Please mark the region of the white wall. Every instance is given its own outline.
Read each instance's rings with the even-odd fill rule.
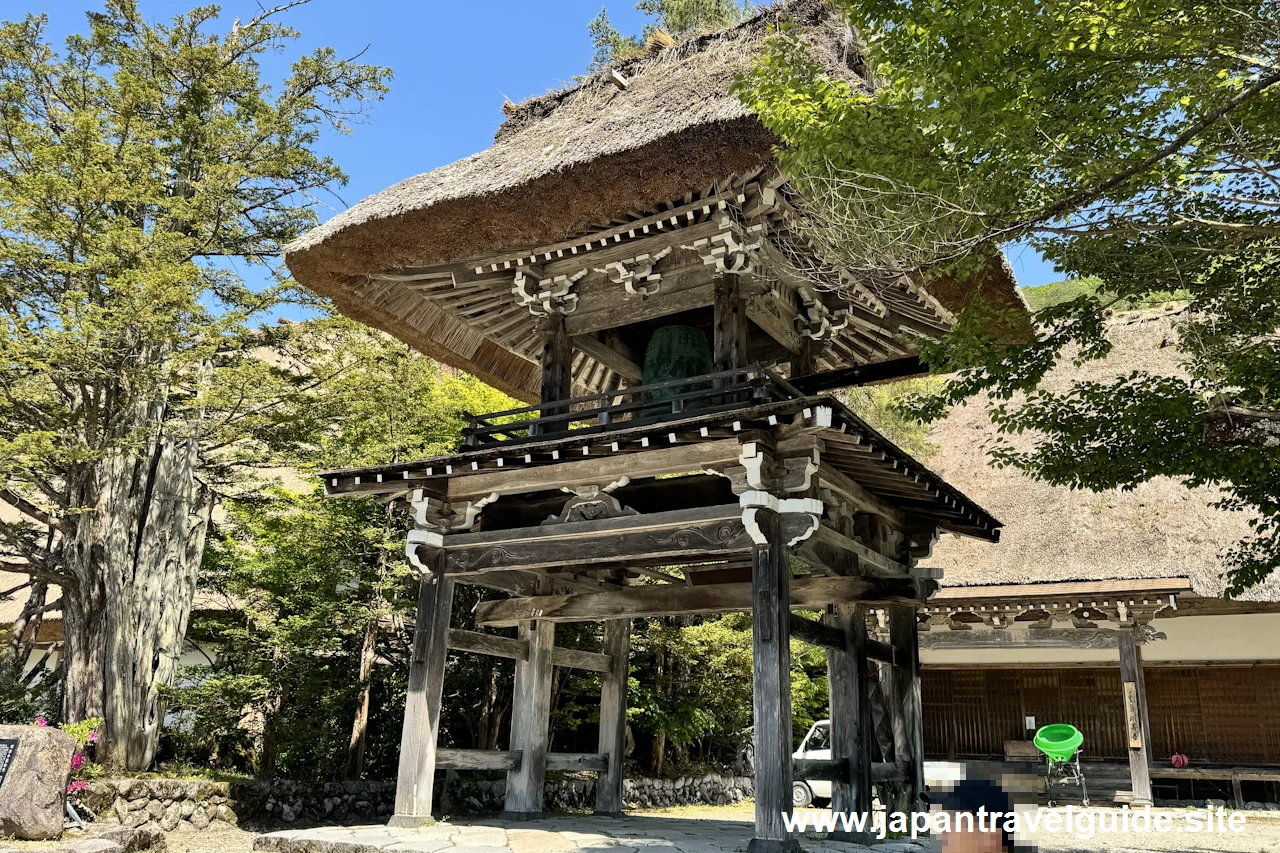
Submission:
[[[1181,661],[1231,661],[1280,660],[1280,613],[1158,618],[1151,623],[1153,628],[1167,635],[1167,639],[1152,642],[1142,647],[1144,662]],[[1114,649],[1013,648],[946,650],[921,648],[921,665],[1048,664],[1117,664],[1118,652]],[[1005,630],[1026,634],[1028,628],[1015,626]],[[1116,628],[1116,624],[1099,622],[1099,628]],[[934,627],[929,633],[948,631],[950,629]],[[975,626],[973,631],[990,630],[982,626]]]

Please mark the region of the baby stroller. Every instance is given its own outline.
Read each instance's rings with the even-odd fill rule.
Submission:
[[[1049,807],[1055,806],[1054,785],[1078,785],[1081,789],[1083,806],[1089,806],[1085,777],[1081,769],[1079,758],[1083,735],[1078,729],[1068,724],[1052,724],[1040,728],[1034,736],[1033,743],[1046,758],[1046,789]]]

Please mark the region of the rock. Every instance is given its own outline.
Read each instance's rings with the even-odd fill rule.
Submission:
[[[189,818],[190,823],[195,829],[200,830],[206,829],[210,823],[209,817],[203,808],[198,808],[193,811]]]
[[[113,804],[113,809],[117,817],[122,823],[127,820],[129,813],[129,802],[122,797],[118,797]]]
[[[61,835],[65,813],[66,791],[71,771],[71,761],[77,745],[71,736],[57,729],[44,727],[0,725],[0,739],[16,739],[17,743],[4,782],[0,787],[0,834],[33,840],[55,838]]]
[[[170,800],[181,798],[185,792],[185,785],[182,781],[168,779],[149,780],[148,786],[150,795],[153,799]]]
[[[1264,804],[1266,810],[1271,811],[1280,811],[1280,803],[1270,802]]]
[[[165,809],[163,804],[157,800],[153,800],[148,803],[145,811],[149,819],[158,821],[163,816]]]
[[[130,800],[145,795],[145,784],[140,780],[129,778],[115,779],[111,783],[115,788],[119,796],[127,800]]]
[[[96,815],[102,815],[111,809],[118,793],[112,785],[102,782],[95,781],[90,783],[83,789],[77,793],[76,800],[86,806]]]
[[[181,806],[177,803],[171,803],[164,811],[163,816],[159,819],[160,827],[166,832],[170,832],[176,829],[181,819]]]
[[[162,849],[164,845],[164,835],[153,827],[139,828],[117,827],[94,833],[96,838],[105,839],[115,843],[128,853],[153,849]]]
[[[123,853],[124,849],[121,845],[103,838],[91,838],[74,842],[59,849],[59,853]]]

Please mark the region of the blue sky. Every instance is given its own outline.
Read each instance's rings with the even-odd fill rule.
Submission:
[[[267,79],[278,79],[286,61],[301,51],[327,45],[348,56],[368,48],[363,60],[391,67],[396,73],[388,96],[349,137],[331,133],[323,141],[322,150],[335,158],[351,179],[330,208],[317,211],[322,221],[347,206],[400,180],[469,155],[488,146],[502,118],[501,106],[506,97],[516,102],[568,81],[584,70],[593,55],[586,24],[600,11],[602,0],[521,0],[314,0],[285,14],[280,18],[302,33],[302,39],[284,57],[268,60]],[[49,15],[51,37],[58,43],[68,34],[85,30],[84,11],[101,8],[101,0],[29,0],[26,8]],[[1037,285],[1062,278],[1030,248],[1010,247],[1009,254],[1021,284]],[[153,19],[167,18],[190,9],[198,0],[139,0],[144,14]],[[632,8],[634,0],[609,4],[610,19],[624,32],[638,32],[645,17]],[[259,10],[257,3],[228,0],[223,5],[223,21],[252,18]],[[22,7],[8,2],[0,16],[11,20]],[[262,0],[265,6],[281,0]]]

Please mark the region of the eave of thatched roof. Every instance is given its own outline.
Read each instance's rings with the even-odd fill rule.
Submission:
[[[665,49],[590,75],[571,87],[530,100],[513,109],[488,150],[404,181],[364,200],[285,247],[285,259],[296,280],[334,301],[340,312],[398,337],[421,351],[525,401],[537,399],[540,376],[532,318],[502,313],[501,295],[511,293],[511,282],[481,282],[490,308],[476,313],[447,303],[470,286],[495,257],[527,255],[661,215],[675,207],[731,197],[741,220],[740,202],[786,184],[772,157],[777,141],[731,90],[735,77],[748,68],[766,39],[784,23],[795,24],[825,74],[865,87],[856,37],[844,19],[823,0],[782,0],[723,32],[692,35]],[[997,257],[981,274],[960,282],[939,280],[924,288],[909,280],[884,288],[892,312],[879,311],[876,329],[846,332],[847,347],[836,341],[828,361],[865,363],[904,353],[898,341],[904,315],[912,332],[932,334],[973,298],[1002,307],[1019,307],[1011,270]],[[574,371],[575,394],[613,390],[621,380],[603,364],[587,357]],[[405,280],[407,275],[450,273],[466,274],[438,288]],[[786,212],[771,202],[750,216],[776,219],[770,227],[787,232]]]
[[[1098,493],[1048,485],[1010,468],[997,469],[988,464],[988,452],[998,438],[981,400],[957,408],[930,431],[930,440],[941,449],[927,461],[933,470],[1004,521],[1001,544],[994,548],[978,546],[967,540],[945,535],[927,564],[944,569],[944,587],[1131,579],[1187,578],[1198,596],[1217,597],[1223,592],[1224,551],[1249,534],[1247,515],[1214,507],[1220,493],[1211,488],[1190,489],[1170,478],[1157,478],[1126,492],[1115,490]],[[1047,387],[1061,392],[1074,380],[1105,380],[1134,371],[1179,376],[1181,354],[1176,350],[1178,312],[1145,312],[1118,316],[1109,326],[1108,335],[1115,347],[1109,358],[1077,367],[1067,364],[1048,376]],[[1280,579],[1274,579],[1244,596],[1249,599],[1280,601]],[[1026,448],[1035,440],[1031,435],[1006,437],[1015,447]]]

